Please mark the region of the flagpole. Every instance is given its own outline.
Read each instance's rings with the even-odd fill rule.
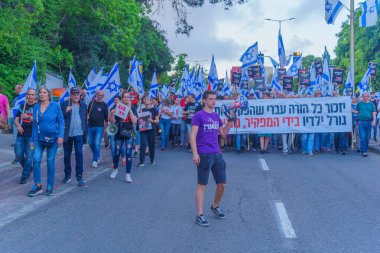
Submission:
[[[355,15],[354,8],[354,0],[350,0],[350,62],[351,80],[353,87],[353,97],[355,93],[355,60],[354,49],[355,45],[354,36],[354,13]]]

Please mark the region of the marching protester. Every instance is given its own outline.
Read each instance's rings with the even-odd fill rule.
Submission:
[[[376,142],[377,142],[377,132],[378,122],[379,121],[375,120],[375,126],[372,127],[371,135],[373,140]],[[370,100],[374,105],[377,110],[378,107],[378,102],[375,98],[375,92],[371,92],[370,95]],[[377,111],[376,110],[376,120],[378,115]]]
[[[218,134],[225,138],[230,130],[230,126],[228,123],[224,126],[218,114],[214,110],[216,103],[216,92],[207,90],[203,94],[202,99],[205,104],[205,108],[202,110],[194,114],[192,118],[192,127],[190,136],[190,140],[194,163],[197,167],[197,172],[198,182],[196,190],[196,204],[197,210],[196,223],[202,226],[209,226],[209,223],[203,214],[203,206],[206,186],[208,182],[209,175],[211,170],[217,185],[214,200],[211,206],[211,210],[217,218],[223,219],[227,218],[219,206],[223,196],[226,183],[226,164],[223,158],[219,147]]]
[[[15,120],[15,125],[18,133],[15,145],[16,160],[19,161],[22,167],[22,173],[21,178],[19,184],[27,184],[31,172],[33,159],[33,151],[30,146],[32,134],[33,122],[33,113],[34,107],[36,103],[36,90],[32,89],[27,90],[25,106],[24,106],[18,110]]]
[[[185,121],[186,125],[186,129],[189,137],[190,137],[191,127],[192,118],[196,111],[198,105],[199,104],[195,102],[195,96],[194,94],[190,94],[187,98],[187,102],[184,108],[184,110],[183,114],[186,115],[186,119]]]
[[[0,129],[6,129],[8,120],[9,118],[9,113],[10,109],[9,108],[9,104],[7,96],[3,94],[3,88],[4,87],[0,86]]]
[[[358,125],[360,137],[360,149],[363,157],[367,157],[368,155],[368,146],[371,134],[371,129],[375,126],[376,116],[376,110],[374,105],[370,100],[369,94],[366,91],[362,96],[363,100],[357,104],[357,109],[356,113],[359,115],[357,116],[359,123]]]
[[[165,98],[162,102],[162,107],[161,105],[159,113],[160,115],[160,123],[159,121],[161,132],[161,150],[163,150],[167,149],[168,145],[170,129],[171,122],[171,118],[173,113],[171,109],[169,100]]]
[[[125,119],[120,118],[122,117],[115,116],[116,111],[115,107],[110,111],[109,120],[112,123],[117,125],[118,130],[114,136],[115,146],[115,152],[113,156],[113,169],[111,173],[110,178],[115,179],[118,173],[118,169],[119,159],[124,146],[126,150],[126,173],[125,182],[132,183],[131,173],[132,163],[132,155],[134,140],[134,131],[133,124],[137,124],[137,113],[135,107],[132,106],[130,98],[130,94],[127,92],[122,93],[122,102],[128,109],[128,113]]]
[[[12,110],[9,115],[9,127],[12,128],[13,137],[13,141],[12,146],[14,147],[17,139],[18,132],[15,125],[15,111],[14,111],[17,99],[23,87],[23,84],[17,84],[14,89],[14,96],[12,102],[12,107],[11,105]],[[19,162],[17,159],[16,154],[16,152],[15,147],[14,150],[15,154],[15,158],[12,162],[12,164],[15,164]]]
[[[95,100],[91,101],[88,107],[88,143],[93,153],[92,164],[91,166],[95,168],[97,167],[101,159],[100,150],[101,146],[101,142],[104,130],[107,126],[108,114],[108,108],[107,103],[103,102],[104,92],[100,90],[96,92]]]
[[[353,130],[352,132],[355,136],[355,148],[358,153],[360,152],[360,137],[358,127],[357,110],[357,98],[353,96],[351,106],[352,118]],[[353,138],[352,134],[351,137],[352,138]],[[352,139],[351,141],[353,141]]]
[[[55,159],[58,147],[63,143],[64,131],[64,121],[60,105],[56,102],[52,101],[52,92],[45,86],[41,86],[38,91],[39,102],[34,106],[33,117],[32,140],[29,148],[34,149],[33,160],[33,166],[34,184],[32,188],[28,193],[28,196],[33,197],[42,194],[41,173],[41,162],[44,150],[46,149],[47,153],[47,182],[46,195],[52,195],[53,191],[55,172]]]
[[[171,109],[172,109],[171,127],[172,131],[173,143],[172,147],[174,148],[178,148],[178,145],[181,144],[180,135],[181,126],[183,119],[183,109],[181,105],[180,104],[180,99],[178,98],[176,98],[174,102],[174,104]]]
[[[85,186],[85,181],[83,178],[83,146],[86,142],[87,136],[87,106],[84,101],[80,97],[80,92],[78,88],[72,87],[70,90],[70,99],[65,101],[61,103],[61,108],[65,123],[64,136],[63,149],[64,147],[64,164],[65,168],[64,170],[65,174],[64,178],[62,182],[66,184],[71,181],[71,174],[72,170],[71,163],[71,156],[73,147],[74,145],[75,156],[75,160],[76,178],[79,186]]]
[[[140,160],[136,167],[143,167],[145,159],[145,151],[148,143],[150,160],[151,165],[155,165],[155,146],[156,130],[156,126],[159,122],[159,117],[156,108],[153,107],[152,101],[148,96],[143,97],[143,102],[144,108],[140,107],[139,117],[137,127],[140,133]],[[144,114],[147,120],[145,120],[140,116]]]

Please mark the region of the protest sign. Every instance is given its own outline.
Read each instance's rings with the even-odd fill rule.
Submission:
[[[151,130],[152,128],[152,123],[148,121],[151,117],[151,116],[150,112],[143,112],[138,114],[138,121],[139,131],[144,131]]]
[[[298,72],[298,77],[299,85],[307,87],[310,86],[310,71],[307,69],[300,69]]]
[[[252,78],[259,77],[261,76],[260,65],[254,65],[252,66],[251,66],[247,68],[248,74],[249,77]]]
[[[316,76],[322,76],[323,72],[323,65],[322,61],[317,61],[319,62],[315,62],[314,65],[316,73]]]
[[[286,76],[284,77],[283,78],[283,88],[284,90],[289,92],[292,91],[293,91],[293,77],[291,76]]]
[[[277,71],[278,79],[280,83],[281,85],[283,81],[283,76],[284,78],[287,74],[286,69],[284,68],[281,68],[277,69]]]
[[[115,116],[117,116],[123,119],[126,119],[128,114],[130,110],[130,107],[126,105],[122,104],[124,103],[119,102],[116,106],[116,111]]]
[[[265,91],[265,78],[263,77],[257,77],[255,78],[254,79],[254,89],[257,91]]]
[[[319,133],[342,132],[352,132],[351,98],[347,96],[344,97],[331,97],[309,98],[275,99],[248,100],[248,106],[246,110],[238,109],[236,111],[237,118],[235,122],[230,123],[231,127],[230,134],[255,133]],[[222,112],[222,105],[231,103],[231,101],[225,100],[223,101],[218,101],[215,110],[219,115],[224,123],[228,123],[226,117]]]
[[[371,77],[376,77],[376,75],[377,65],[379,64],[371,62],[367,65],[369,65],[369,68],[371,68],[370,73]]]
[[[239,86],[241,78],[241,73],[235,72],[233,72],[232,75],[231,80],[231,84],[235,86]]]
[[[333,85],[340,86],[344,85],[343,84],[344,70],[342,69],[334,68],[332,72],[332,81]]]

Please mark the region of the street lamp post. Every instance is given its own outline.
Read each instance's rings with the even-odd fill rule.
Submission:
[[[353,90],[353,97],[355,93],[355,68],[354,63],[355,65],[354,44],[355,46],[354,37],[354,17],[355,13],[354,4],[354,0],[350,0],[350,69],[351,79]]]

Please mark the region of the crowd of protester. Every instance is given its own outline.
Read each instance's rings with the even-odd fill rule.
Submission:
[[[159,95],[153,99],[148,96],[138,98],[138,94],[121,89],[120,96],[115,97],[113,106],[109,109],[107,104],[103,100],[104,95],[103,91],[98,91],[92,101],[87,101],[84,90],[76,87],[69,89],[70,98],[60,104],[53,101],[51,92],[46,86],[41,86],[38,91],[31,89],[27,92],[25,105],[14,113],[10,109],[7,98],[0,87],[0,106],[1,120],[8,122],[8,126],[12,129],[15,155],[14,163],[19,162],[23,168],[21,175],[20,184],[27,183],[32,171],[34,176],[34,184],[28,195],[32,197],[43,193],[41,178],[41,160],[45,149],[47,154],[47,183],[45,192],[48,196],[53,194],[55,175],[55,161],[58,145],[63,144],[64,158],[64,174],[63,183],[70,183],[72,171],[71,164],[71,155],[74,148],[75,158],[75,176],[77,180],[78,186],[85,186],[86,182],[83,176],[84,167],[83,160],[83,146],[87,142],[92,152],[92,159],[91,166],[96,168],[102,159],[101,143],[103,138],[106,147],[110,149],[110,154],[112,158],[112,171],[109,177],[114,180],[119,172],[118,168],[120,163],[126,168],[125,181],[132,184],[131,170],[133,158],[139,159],[135,166],[140,167],[145,166],[145,158],[148,157],[151,165],[155,164],[156,149],[160,152],[170,149],[187,149],[191,153],[189,141],[193,115],[203,109],[203,103],[196,101],[195,96],[191,94],[184,98],[180,98],[171,92],[166,99]],[[277,150],[285,155],[292,153],[301,153],[305,155],[314,155],[324,153],[335,152],[340,155],[345,155],[349,149],[359,152],[365,158],[368,154],[368,145],[371,139],[377,141],[378,114],[380,107],[373,94],[364,93],[358,98],[352,98],[352,132],[344,133],[311,133],[295,134],[291,133],[273,134],[230,134],[223,138],[219,138],[220,147],[223,152],[232,150],[238,153],[249,152],[259,152],[263,154]],[[308,95],[305,96],[266,92],[262,95],[262,99],[284,99],[306,97],[312,97]],[[123,119],[115,115],[116,107],[119,101],[130,108],[127,117]],[[149,115],[148,120],[149,128],[142,128],[138,120],[141,114]],[[230,96],[217,96],[217,100],[237,100],[237,94]],[[111,134],[106,131],[108,124],[117,125],[117,131]],[[21,91],[22,85],[16,85],[15,90],[15,97],[11,103]],[[313,95],[320,98],[321,92],[317,90]],[[250,94],[248,99],[255,99],[254,94]],[[334,92],[334,96],[339,96],[338,92]]]

